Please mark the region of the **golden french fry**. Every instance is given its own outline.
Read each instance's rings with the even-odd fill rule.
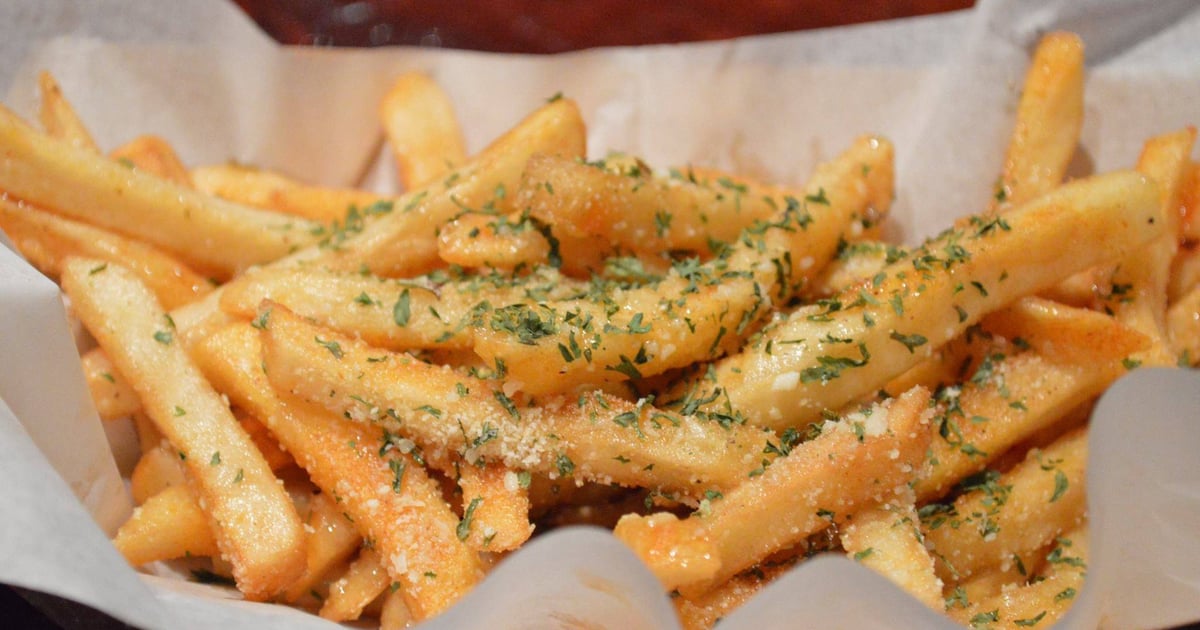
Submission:
[[[265,460],[272,471],[279,471],[295,463],[291,455],[280,446],[263,423],[245,411],[237,410],[235,416]]]
[[[362,190],[329,188],[307,185],[277,173],[237,164],[223,164],[196,168],[190,174],[196,188],[211,195],[238,203],[300,217],[325,224],[343,220],[351,207],[363,209],[385,201],[384,197]]]
[[[309,511],[305,521],[308,534],[305,545],[306,555],[306,572],[286,590],[283,597],[285,601],[295,602],[309,593],[323,576],[330,572],[331,568],[347,560],[360,545],[362,538],[353,524],[333,499],[325,492],[313,496],[309,502]]]
[[[1197,285],[1187,294],[1180,299],[1167,311],[1166,320],[1168,335],[1173,353],[1179,357],[1177,361],[1180,365],[1193,366],[1200,362],[1200,285]]]
[[[460,477],[458,481],[462,494],[463,520],[468,522],[466,543],[479,551],[497,552],[514,550],[530,538],[534,529],[529,520],[530,505],[528,483],[522,484],[520,474],[500,464],[486,464],[482,466],[464,463],[459,466]]]
[[[913,498],[911,494],[895,502],[859,512],[840,531],[840,539],[848,556],[887,578],[929,607],[940,612],[945,608],[942,593],[943,582],[935,575],[933,559],[924,545]]]
[[[357,620],[365,607],[387,589],[392,580],[377,553],[370,549],[363,549],[356,560],[351,564],[345,574],[330,584],[328,594],[319,612],[321,617],[336,622]]]
[[[937,393],[939,437],[934,438],[930,451],[930,470],[913,484],[919,500],[924,501],[941,496],[963,478],[981,471],[1011,448],[1043,430],[1053,426],[1079,406],[1092,399],[1129,370],[1125,363],[1130,345],[1121,346],[1121,339],[1130,331],[1114,324],[1114,336],[1115,346],[1107,356],[1094,356],[1087,361],[1063,362],[1036,350],[1022,351],[1005,344],[987,349],[975,370],[962,384],[943,388]],[[1084,354],[1084,351],[1055,348],[1050,353]]]
[[[475,351],[488,363],[504,362],[510,381],[528,394],[569,393],[599,385],[650,376],[719,356],[748,334],[769,314],[772,302],[785,301],[834,255],[840,238],[869,207],[890,198],[892,146],[875,137],[863,137],[835,159],[818,167],[805,188],[805,199],[777,209],[771,220],[752,225],[720,258],[701,264],[695,257],[678,262],[663,280],[631,289],[609,288],[574,300],[539,302],[534,308],[522,305],[494,310],[485,325],[475,328]]]
[[[244,319],[254,319],[263,298],[275,301],[328,327],[359,337],[373,345],[397,350],[438,349],[469,349],[472,344],[471,323],[483,314],[489,304],[533,303],[531,296],[563,297],[587,290],[585,284],[565,279],[552,268],[540,268],[516,281],[488,281],[470,277],[440,282],[428,278],[393,280],[357,273],[287,268],[269,268],[247,273],[222,291],[221,306],[226,312]]]
[[[877,273],[883,271],[886,266],[905,256],[905,250],[895,245],[873,240],[863,240],[846,244],[830,262],[810,286],[807,294],[815,300],[825,298],[850,290],[852,286],[866,287]]]
[[[268,382],[258,333],[247,324],[237,324],[222,329],[196,348],[197,360],[208,377],[238,405],[253,412],[306,471],[317,486],[331,494],[364,537],[373,542],[393,580],[399,582],[413,616],[420,621],[445,609],[483,577],[478,558],[462,541],[467,535],[458,536],[460,521],[446,504],[436,483],[425,472],[421,452],[413,450],[413,443],[378,427],[351,422],[291,397],[284,401]],[[263,323],[268,333],[279,321]],[[266,372],[277,372],[266,362]]]
[[[380,630],[403,630],[412,626],[415,621],[404,600],[403,594],[397,591],[385,593],[379,620]]]
[[[886,268],[871,282],[871,288],[842,294],[838,298],[798,309],[782,324],[739,353],[717,362],[711,376],[693,382],[685,392],[694,397],[705,397],[717,387],[722,391],[717,403],[731,405],[753,423],[778,428],[806,425],[819,419],[823,410],[840,408],[865,392],[873,391],[928,356],[932,351],[990,313],[1024,295],[1041,290],[1082,269],[1122,257],[1164,232],[1155,186],[1137,173],[1114,173],[1072,183],[1016,209],[1002,217],[974,218],[970,224],[944,233]],[[683,399],[677,388],[674,399]]]
[[[178,453],[161,445],[157,445],[144,451],[130,477],[130,490],[136,504],[140,505],[167,488],[186,484],[186,478]]]
[[[938,570],[942,577],[957,581],[997,568],[1003,569],[1016,561],[1031,562],[1034,554],[1060,535],[1077,527],[1084,515],[1086,497],[1084,483],[1087,452],[1087,432],[1085,428],[1070,432],[1045,449],[1032,449],[1022,463],[1002,475],[990,471],[971,478],[967,491],[951,504],[933,504],[922,507],[922,525],[927,544],[938,560]]]
[[[1068,306],[1035,296],[1025,296],[1006,308],[986,317],[980,324],[986,331],[1003,336],[1022,345],[1029,345],[1051,360],[1064,363],[1110,362],[1124,358],[1149,346],[1150,341],[1145,335],[1122,324],[1110,316],[1096,311]]]
[[[213,535],[207,515],[200,509],[186,486],[174,485],[165,488],[145,501],[121,527],[112,542],[132,566],[139,566],[151,562],[193,556],[206,557],[218,555],[218,545]]]
[[[174,338],[175,328],[152,294],[125,268],[91,259],[72,258],[63,266],[62,283],[78,316],[136,391],[147,414],[184,460],[191,488],[210,517],[221,554],[230,560],[239,589],[250,599],[267,599],[292,582],[304,570],[303,528],[290,499],[224,401],[206,381]]]
[[[1171,265],[1168,284],[1168,304],[1173,305],[1196,286],[1200,284],[1200,242],[1187,242],[1182,245]]]
[[[193,187],[191,176],[179,157],[169,143],[163,138],[153,135],[142,135],[115,149],[110,154],[110,158],[120,163],[186,187]]]
[[[1046,556],[1047,568],[1027,584],[1006,589],[989,597],[963,601],[961,607],[956,605],[948,608],[948,612],[961,623],[998,628],[1050,627],[1065,614],[1082,588],[1086,574],[1089,555],[1087,527],[1082,526],[1057,539],[1056,545]]]
[[[1200,240],[1200,162],[1191,162],[1187,168],[1187,173],[1182,186],[1180,203],[1182,211],[1182,218],[1180,232],[1184,238],[1194,241]]]
[[[820,436],[807,442],[780,448],[789,454],[774,460],[761,474],[711,500],[709,505],[682,521],[667,511],[647,517],[628,515],[619,522],[614,533],[642,558],[668,590],[678,588],[686,595],[701,592],[833,523],[845,524],[860,510],[893,499],[893,493],[906,487],[924,456],[931,434],[926,410],[929,392],[916,387],[900,397],[849,414],[840,421],[824,425]]]
[[[81,359],[84,375],[91,397],[100,417],[106,421],[130,416],[142,406],[136,392],[120,374],[104,352],[97,348],[83,354]]]
[[[222,201],[145,173],[141,173],[100,156],[37,133],[6,108],[0,107],[0,143],[7,157],[0,166],[0,188],[13,196],[63,215],[143,240],[172,254],[203,273],[225,278],[250,266],[275,260],[302,246],[316,242],[319,225]]]
[[[676,609],[681,626],[686,630],[710,630],[724,617],[745,603],[777,576],[793,566],[795,562],[795,558],[783,561],[764,563],[760,570],[740,574],[704,593],[694,596],[689,596],[684,594],[672,595],[672,602]]]
[[[519,268],[527,268],[547,263],[551,252],[550,243],[527,216],[519,215],[513,217],[472,213],[457,218],[444,226],[438,237],[438,250],[440,258],[447,263],[470,268],[493,268],[509,271]]]
[[[41,103],[39,113],[39,119],[45,132],[51,137],[64,141],[77,148],[100,154],[100,149],[72,106],[63,94],[61,88],[51,73],[43,70],[37,77],[41,94]]]
[[[636,404],[598,392],[579,397],[544,397],[536,407],[511,398],[497,384],[371,347],[355,339],[307,323],[278,304],[263,311],[263,343],[268,377],[278,390],[287,391],[364,425],[388,427],[425,448],[427,458],[443,458],[455,452],[467,462],[502,462],[519,470],[554,474],[641,487],[653,487],[683,497],[698,495],[711,488],[732,488],[769,457],[763,453],[771,435],[753,427],[662,412],[644,399]]]
[[[395,158],[399,180],[405,190],[411,190],[423,186],[464,162],[466,153],[464,140],[449,97],[430,77],[420,73],[412,72],[399,76],[381,102],[379,113],[390,146]]]
[[[1083,118],[1083,77],[1084,53],[1082,40],[1074,33],[1056,32],[1045,35],[1039,43],[1027,73],[1017,111],[1016,123],[1008,148],[1003,171],[996,195],[996,206],[1020,205],[1050,191],[1061,183],[1078,142]]]
[[[25,204],[0,198],[0,227],[8,233],[22,253],[41,271],[52,278],[59,277],[64,261],[71,256],[85,256],[123,265],[136,272],[166,308],[172,309],[195,301],[212,291],[213,284],[178,259],[154,247],[107,230],[61,217]]]
[[[1175,358],[1170,351],[1164,320],[1168,297],[1169,271],[1177,252],[1180,220],[1179,211],[1182,185],[1190,165],[1189,158],[1197,133],[1193,126],[1182,130],[1148,139],[1137,162],[1137,170],[1155,181],[1159,187],[1159,200],[1167,228],[1164,233],[1120,262],[1113,274],[1110,294],[1104,298],[1104,306],[1116,313],[1117,318],[1150,337],[1153,343],[1152,347],[1134,356],[1142,364],[1166,366],[1174,365]]]

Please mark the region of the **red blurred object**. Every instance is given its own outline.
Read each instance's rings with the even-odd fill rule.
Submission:
[[[271,36],[285,44],[352,46],[419,45],[503,52],[550,53],[602,46],[648,44],[721,39],[750,35],[826,27],[951,11],[971,7],[974,0],[672,0],[234,0]]]

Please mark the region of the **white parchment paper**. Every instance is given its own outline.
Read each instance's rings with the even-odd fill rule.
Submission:
[[[1195,0],[985,1],[968,13],[706,44],[587,51],[550,57],[508,56],[426,49],[350,50],[281,49],[268,41],[230,5],[217,1],[46,0],[0,3],[0,80],[11,85],[6,103],[26,115],[34,111],[34,72],[51,69],[104,148],[148,132],[168,137],[190,165],[238,159],[328,184],[367,183],[385,192],[394,186],[381,155],[375,105],[395,74],[414,68],[430,72],[452,95],[472,148],[478,148],[560,90],[580,103],[589,124],[590,152],[597,157],[614,148],[638,153],[660,167],[691,162],[736,168],[784,182],[800,182],[817,161],[832,156],[860,133],[883,133],[898,144],[897,233],[909,241],[937,231],[959,215],[984,207],[1000,164],[1029,50],[1042,32],[1063,27],[1080,33],[1089,47],[1089,76],[1080,173],[1131,166],[1145,137],[1200,122],[1200,11]],[[331,624],[292,609],[240,601],[223,589],[141,575],[128,568],[106,539],[130,506],[79,373],[70,330],[54,286],[0,247],[0,581],[61,595],[145,628],[318,628]],[[1089,488],[1093,554],[1086,587],[1061,627],[1151,627],[1200,619],[1200,429],[1200,378],[1192,372],[1142,370],[1117,384],[1093,417]],[[486,582],[427,628],[541,627],[676,628],[670,603],[635,557],[607,533],[582,528],[542,537],[498,567]],[[830,627],[860,628],[954,627],[882,579],[846,559],[830,557],[807,562],[721,623],[723,628]]]

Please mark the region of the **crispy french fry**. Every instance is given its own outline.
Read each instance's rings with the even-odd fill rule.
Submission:
[[[378,275],[392,277],[410,277],[441,266],[437,253],[437,231],[442,224],[468,209],[482,210],[485,206],[504,212],[508,211],[505,190],[514,190],[526,161],[533,153],[549,153],[570,156],[582,156],[585,151],[585,131],[578,107],[569,99],[559,99],[540,108],[491,144],[488,148],[445,177],[397,200],[394,210],[367,224],[348,220],[346,224],[324,237],[326,248],[302,254],[299,259],[318,257],[319,262],[333,268],[356,271],[365,268]]]
[[[363,540],[357,530],[335,501],[327,493],[319,493],[310,499],[306,523],[308,534],[305,545],[306,555],[306,572],[284,592],[284,601],[295,602],[308,594],[315,586],[335,565],[347,561]]]
[[[924,544],[913,499],[910,494],[892,503],[858,512],[840,531],[840,538],[846,552],[850,557],[887,578],[933,610],[943,611],[942,582],[934,572],[934,562]]]
[[[795,559],[785,561],[764,563],[757,571],[740,574],[704,593],[694,596],[680,594],[671,596],[682,627],[686,630],[708,630],[714,627],[720,620],[754,596],[779,575],[794,565]]]
[[[226,312],[244,319],[254,318],[263,299],[273,300],[328,327],[359,337],[373,345],[397,350],[438,349],[469,349],[472,345],[471,322],[483,314],[489,304],[533,303],[533,297],[565,297],[586,291],[586,285],[564,278],[552,268],[541,268],[521,278],[466,278],[437,282],[430,278],[399,281],[356,273],[284,268],[269,268],[248,273],[222,291],[221,306]]]
[[[1076,34],[1057,31],[1042,37],[1031,61],[1018,107],[1015,127],[1008,148],[995,205],[1020,205],[1050,191],[1061,183],[1078,142],[1083,118],[1083,74],[1084,58],[1083,43]]]
[[[41,94],[41,103],[39,113],[39,119],[43,128],[49,136],[64,141],[77,148],[100,154],[100,149],[72,106],[63,94],[61,88],[51,73],[43,70],[37,77]]]
[[[263,374],[263,356],[258,333],[246,324],[225,327],[196,348],[197,361],[220,390],[262,420],[322,490],[333,496],[364,537],[373,541],[392,579],[399,582],[414,618],[421,620],[444,610],[483,576],[479,560],[457,535],[459,520],[445,503],[435,482],[425,473],[420,453],[412,451],[412,444],[378,428],[351,422],[295,399],[281,400]],[[269,330],[280,323],[263,324]],[[277,371],[267,363],[267,372]]]
[[[597,392],[581,397],[545,397],[534,407],[512,399],[496,384],[417,361],[410,356],[393,354],[305,322],[279,305],[264,310],[264,353],[268,377],[277,389],[287,391],[365,425],[388,427],[425,448],[426,457],[442,459],[455,452],[468,462],[503,462],[517,469],[643,487],[653,487],[685,497],[699,495],[710,488],[730,488],[741,482],[751,470],[759,466],[770,434],[752,427],[701,420],[660,411],[644,399],[636,404]]]
[[[197,189],[214,196],[238,203],[300,217],[325,224],[344,220],[350,207],[367,208],[384,201],[384,197],[362,190],[329,188],[307,185],[277,173],[237,164],[223,164],[196,168],[189,174]]]
[[[1191,162],[1187,168],[1187,173],[1181,189],[1181,206],[1183,214],[1180,232],[1184,238],[1194,241],[1200,240],[1200,162]]]
[[[132,472],[130,479],[130,490],[136,504],[140,505],[167,488],[186,484],[186,479],[183,467],[177,453],[160,444],[145,451]]]
[[[1181,365],[1191,366],[1200,363],[1200,285],[1198,285],[1173,305],[1167,312],[1166,318],[1168,335],[1173,353],[1180,358],[1176,361]]]
[[[319,612],[320,616],[335,622],[357,620],[365,607],[387,589],[391,579],[378,554],[371,549],[363,549],[344,575],[331,583],[328,594]]]
[[[960,622],[977,626],[1012,629],[1030,627],[1049,627],[1065,614],[1082,588],[1086,574],[1089,555],[1087,528],[1082,526],[1058,538],[1055,546],[1046,556],[1047,568],[1030,583],[1007,589],[986,598],[969,600],[965,607],[949,609],[950,614]]]
[[[504,362],[511,381],[531,395],[566,392],[653,375],[720,356],[767,315],[773,302],[789,299],[797,287],[806,284],[835,253],[840,238],[869,207],[890,199],[892,147],[887,141],[865,136],[834,160],[818,168],[805,188],[806,200],[779,208],[770,220],[750,228],[720,257],[703,265],[691,258],[675,265],[663,280],[643,287],[595,291],[583,298],[494,311],[487,326],[476,327],[475,350],[487,363]]]
[[[829,297],[849,290],[853,286],[862,285],[864,289],[876,274],[884,270],[887,265],[903,257],[905,253],[903,248],[879,241],[871,240],[864,240],[846,244],[813,282],[807,294],[814,300]]]
[[[235,581],[249,599],[267,599],[298,577],[304,566],[302,525],[291,501],[225,403],[202,376],[174,338],[173,326],[154,297],[132,274],[121,267],[90,259],[72,258],[64,266],[62,282],[78,316],[134,388],[146,412],[185,461],[190,486],[210,517],[221,554],[232,562]]]
[[[460,472],[459,485],[462,492],[463,520],[468,522],[466,543],[479,551],[500,552],[514,550],[530,538],[534,529],[529,520],[530,503],[527,483],[522,486],[520,474],[498,464],[489,464],[482,466],[463,464],[459,467]]]
[[[111,159],[187,188],[193,186],[191,176],[179,157],[169,143],[163,138],[153,135],[142,135],[115,149],[110,154]]]
[[[974,372],[961,384],[941,389],[937,395],[939,404],[937,420],[940,436],[934,438],[930,451],[930,470],[913,484],[920,501],[939,497],[965,477],[980,472],[1011,448],[1038,432],[1051,426],[1074,409],[1097,395],[1129,369],[1123,364],[1131,346],[1121,340],[1130,332],[1114,322],[1112,335],[1096,341],[1113,340],[1114,346],[1108,356],[1094,356],[1085,361],[1062,362],[1035,350],[1021,351],[1005,344],[988,349]],[[1050,352],[1080,354],[1085,351],[1056,348]]]
[[[1027,296],[1016,301],[1009,307],[986,317],[981,323],[984,330],[1027,344],[1051,360],[1063,363],[1111,362],[1147,348],[1150,342],[1145,335],[1122,324],[1109,315],[1091,310],[1067,306],[1036,296]]]
[[[176,258],[154,247],[107,230],[64,218],[28,205],[0,198],[0,227],[13,238],[15,244],[37,268],[50,277],[57,278],[61,273],[63,263],[69,256],[87,256],[123,265],[136,272],[166,308],[171,309],[193,302],[212,291],[213,284]]]
[[[83,354],[81,360],[84,374],[92,400],[101,418],[105,420],[112,420],[129,416],[139,409],[141,404],[136,393],[124,378],[119,374],[106,353],[98,349],[94,349]]]
[[[929,443],[930,429],[925,411],[929,393],[917,387],[902,396],[849,415],[838,422],[825,425],[819,438],[788,447],[788,455],[774,460],[761,475],[748,480],[684,521],[665,511],[646,517],[626,515],[613,532],[642,558],[668,590],[678,588],[686,595],[702,592],[767,557],[834,523],[844,524],[862,509],[888,501],[911,479]]]
[[[379,620],[380,630],[403,630],[412,626],[415,621],[404,600],[403,594],[397,591],[385,593]]]
[[[0,166],[0,187],[10,195],[72,218],[139,238],[174,255],[201,272],[225,278],[249,266],[281,258],[294,249],[318,240],[314,234],[319,225],[222,201],[125,166],[37,133],[5,108],[0,108],[0,143],[8,157]]]
[[[280,446],[263,423],[248,413],[242,410],[235,410],[235,416],[265,460],[272,471],[279,471],[295,463],[290,454]]]
[[[1033,555],[1058,536],[1077,527],[1084,516],[1085,504],[1084,478],[1087,454],[1087,430],[1079,429],[1067,434],[1045,449],[1032,449],[1022,463],[1003,475],[988,473],[973,477],[966,493],[949,505],[927,506],[921,511],[927,544],[938,560],[938,569],[943,578],[963,579],[997,568],[1003,569],[1017,560],[1032,561]]]
[[[1150,337],[1153,342],[1152,347],[1134,356],[1136,360],[1147,365],[1174,365],[1175,358],[1170,351],[1164,320],[1168,296],[1169,270],[1178,250],[1179,212],[1182,185],[1190,165],[1189,158],[1197,133],[1193,126],[1180,131],[1155,137],[1147,141],[1137,162],[1137,170],[1155,181],[1159,187],[1159,199],[1167,227],[1163,234],[1132,255],[1123,259],[1113,274],[1110,293],[1105,305],[1116,313],[1117,318]]]
[[[218,546],[211,529],[208,517],[199,507],[186,486],[174,485],[165,488],[145,501],[119,529],[113,543],[131,565],[138,566],[151,562],[193,556],[204,557],[217,556]]]
[[[1072,273],[1125,255],[1164,232],[1155,186],[1137,173],[1116,173],[1074,182],[1000,217],[974,219],[969,226],[952,230],[914,250],[911,255],[888,266],[871,288],[840,295],[837,299],[796,310],[787,321],[741,352],[715,363],[715,376],[692,382],[683,393],[702,398],[716,387],[723,393],[715,402],[739,410],[752,423],[778,428],[805,425],[819,419],[823,410],[840,408],[866,391],[872,391],[927,357],[933,350],[996,310],[1019,297],[1051,286]],[[672,396],[684,399],[678,388]]]
[[[457,218],[444,226],[438,237],[438,250],[440,258],[447,263],[470,268],[493,268],[509,271],[522,267],[526,268],[547,263],[551,252],[550,243],[527,217],[520,215],[512,217],[472,213]]]
[[[466,153],[464,140],[448,96],[428,75],[412,72],[399,76],[381,102],[379,112],[388,142],[395,158],[399,180],[406,191],[418,188],[441,176],[464,161]]]

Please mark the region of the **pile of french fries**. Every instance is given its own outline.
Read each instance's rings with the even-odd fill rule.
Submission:
[[[103,155],[50,75],[42,74],[41,132],[0,111],[0,225],[28,260],[59,283],[97,346],[81,358],[97,409],[106,422],[132,419],[142,448],[129,482],[138,507],[113,540],[132,565],[181,560],[201,579],[233,584],[247,599],[292,604],[339,622],[373,616],[383,628],[405,627],[443,612],[535,533],[574,522],[610,526],[660,579],[687,628],[708,628],[784,571],[819,552],[841,553],[885,575],[933,609],[974,627],[1048,627],[1072,604],[1087,570],[1086,466],[1089,405],[1114,379],[1139,366],[1194,366],[1200,358],[1200,167],[1191,157],[1194,127],[1150,138],[1130,170],[1067,180],[1083,116],[1083,45],[1072,33],[1046,35],[1032,59],[995,198],[916,248],[877,240],[893,197],[893,149],[884,138],[865,136],[819,167],[802,187],[777,186],[691,165],[659,172],[630,155],[587,162],[584,122],[572,101],[556,96],[478,154],[468,155],[451,104],[435,83],[419,73],[400,77],[379,110],[405,193],[399,197],[309,185],[272,172],[234,163],[187,169],[165,141],[147,135]]]

